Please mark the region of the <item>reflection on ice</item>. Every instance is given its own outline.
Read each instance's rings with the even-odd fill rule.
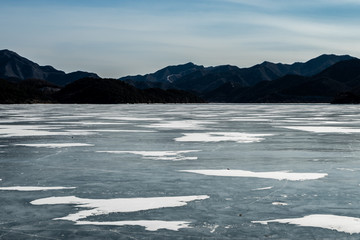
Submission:
[[[273,136],[273,134],[252,134],[248,133],[232,132],[210,132],[206,133],[184,133],[182,137],[175,138],[175,141],[182,142],[213,142],[232,141],[240,143],[248,143],[259,142],[265,139],[264,138],[264,137],[269,136]]]
[[[55,148],[59,148],[74,147],[92,146],[94,146],[93,144],[77,143],[45,143],[43,144],[14,144],[17,146],[35,147]]]
[[[199,150],[186,150],[184,151],[98,151],[96,152],[101,152],[117,154],[125,154],[129,153],[130,154],[134,154],[144,156],[142,157],[146,159],[161,160],[170,160],[174,161],[189,160],[196,160],[199,158],[195,157],[187,157],[183,155],[183,154],[195,152],[199,152]]]
[[[73,189],[77,188],[75,187],[47,187],[29,186],[14,186],[12,187],[0,187],[0,190],[15,191],[41,191],[56,190]]]
[[[335,230],[339,232],[345,232],[351,234],[360,233],[360,218],[349,217],[345,216],[329,215],[315,214],[317,215],[311,215],[300,218],[279,219],[263,221],[251,221],[254,223],[258,223],[267,225],[269,223],[284,223],[296,225],[306,227],[317,227],[326,229]]]
[[[309,180],[313,180],[322,178],[328,175],[329,174],[323,173],[294,173],[286,171],[268,172],[255,172],[240,170],[230,170],[224,169],[226,170],[180,170],[180,172],[184,172],[193,173],[211,176],[215,176],[236,177],[246,177],[261,178],[281,180],[298,181]]]
[[[64,217],[53,219],[56,220],[66,220],[75,222],[78,224],[112,225],[140,225],[152,230],[156,230],[160,228],[166,228],[172,230],[176,230],[181,227],[187,227],[188,222],[154,222],[142,221],[138,222],[136,221],[104,222],[83,222],[78,220],[84,219],[90,216],[106,215],[112,213],[123,213],[143,211],[147,210],[174,207],[179,207],[187,205],[188,202],[210,198],[206,195],[200,195],[196,196],[163,197],[145,198],[128,198],[106,199],[91,199],[79,198],[74,196],[60,197],[52,197],[35,200],[30,203],[36,205],[73,204],[71,205],[76,205],[76,208],[85,208],[85,210],[80,210],[76,213],[70,214]],[[153,225],[157,223],[161,224],[156,227]],[[135,224],[136,222],[141,224]]]

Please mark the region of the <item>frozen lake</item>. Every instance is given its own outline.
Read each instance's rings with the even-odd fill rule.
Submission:
[[[0,239],[350,239],[360,239],[360,110],[358,105],[241,105],[229,104],[169,105],[0,105]]]

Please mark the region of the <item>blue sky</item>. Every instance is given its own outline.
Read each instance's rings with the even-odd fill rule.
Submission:
[[[360,58],[360,14],[360,0],[206,0],[41,0],[1,0],[0,31],[1,29],[0,48],[12,50],[42,65],[48,64],[67,72],[81,70],[95,72],[104,77],[119,77],[132,74],[143,74],[155,71],[168,65],[174,65],[189,62],[207,66],[229,64],[245,67],[266,61],[289,63],[297,61],[305,61],[324,53],[347,54]]]

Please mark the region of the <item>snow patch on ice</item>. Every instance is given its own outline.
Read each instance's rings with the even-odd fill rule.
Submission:
[[[266,136],[273,136],[273,134],[254,134],[235,132],[209,132],[207,133],[184,133],[182,137],[175,138],[175,141],[182,142],[213,142],[232,141],[240,143],[248,143],[259,142],[264,140]]]
[[[286,206],[289,204],[282,202],[272,202],[272,205],[282,206]]]
[[[153,133],[158,131],[150,130],[135,130],[123,129],[125,130],[119,129],[88,129],[84,131],[85,130],[78,130],[74,129],[76,130],[67,130],[67,131],[76,133],[80,132],[79,133],[87,132],[91,133],[104,132],[120,132],[137,133]]]
[[[211,121],[186,120],[181,120],[183,121],[168,121],[160,123],[158,123],[142,126],[143,127],[153,128],[164,129],[172,129],[191,130],[196,130],[205,129],[205,126],[203,125],[215,123]]]
[[[195,157],[187,157],[183,155],[189,153],[198,152],[201,150],[187,150],[183,151],[98,151],[96,152],[119,154],[130,154],[141,155],[141,156],[146,159],[161,160],[182,161],[180,160],[196,160],[199,158]]]
[[[110,129],[101,129],[97,130],[88,130],[86,131],[95,132],[117,132],[134,133],[153,133],[158,131],[150,130],[124,130],[114,129],[116,130]]]
[[[271,187],[266,187],[253,189],[251,190],[255,191],[268,190],[269,190],[273,188],[273,186],[269,186]]]
[[[161,121],[164,119],[160,118],[155,118],[149,117],[151,118],[139,117],[112,117],[108,116],[110,117],[102,117],[102,119],[116,120],[127,121]]]
[[[175,231],[177,231],[182,228],[190,228],[190,223],[192,222],[180,221],[170,221],[148,220],[138,220],[136,221],[122,221],[102,222],[82,221],[78,221],[77,220],[76,225],[97,225],[118,226],[140,226],[145,227],[145,230],[150,231],[156,231],[160,229],[165,229]]]
[[[288,129],[304,131],[318,133],[340,133],[345,134],[356,133],[360,133],[360,129],[356,128],[342,127],[321,126],[282,126],[282,128],[286,128]]]
[[[51,126],[35,125],[0,125],[0,137],[16,137],[37,136],[48,136],[69,135],[86,135],[93,134],[85,131],[72,133],[70,131],[60,131],[62,132],[56,131],[52,132],[47,130],[60,130],[58,129],[60,128]]]
[[[70,214],[64,217],[53,219],[56,220],[66,220],[75,222],[77,224],[111,225],[137,225],[144,226],[147,230],[154,231],[163,228],[171,230],[177,230],[180,228],[189,227],[188,222],[176,222],[154,221],[136,221],[102,222],[79,221],[80,219],[84,219],[90,216],[106,215],[112,213],[125,213],[172,207],[179,207],[187,205],[188,202],[199,200],[204,200],[210,197],[206,195],[199,195],[197,196],[162,197],[146,198],[126,198],[104,199],[90,199],[80,198],[73,196],[44,198],[32,201],[31,204],[36,205],[44,205],[67,204],[75,205],[78,209],[85,208],[85,210],[80,210],[76,213]]]
[[[279,219],[263,221],[252,221],[252,223],[258,223],[266,225],[269,223],[278,223],[291,224],[306,227],[315,227],[333,230],[335,230],[339,232],[343,232],[351,234],[360,233],[360,218],[349,217],[345,216],[330,215],[320,214],[316,214],[314,215],[310,215],[300,218]]]
[[[236,177],[246,177],[261,178],[281,180],[297,181],[312,180],[319,179],[324,177],[328,175],[327,173],[294,173],[286,171],[266,172],[255,172],[240,170],[229,170],[225,169],[223,170],[180,170],[180,172],[184,172],[193,173],[211,176],[215,176]]]

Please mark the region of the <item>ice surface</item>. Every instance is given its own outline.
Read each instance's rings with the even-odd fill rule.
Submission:
[[[323,178],[329,174],[323,173],[294,173],[286,171],[264,172],[255,172],[240,170],[229,170],[225,169],[223,170],[180,170],[180,172],[184,172],[193,173],[211,176],[215,176],[238,177],[246,177],[261,178],[281,180],[297,181],[312,180]]]
[[[273,134],[252,134],[248,133],[232,132],[209,132],[207,133],[184,133],[182,137],[175,138],[175,141],[182,142],[215,142],[232,141],[240,143],[248,143],[259,142],[265,139],[264,137],[269,136],[273,136]]]
[[[357,218],[344,216],[330,215],[316,214],[314,215],[310,215],[300,218],[279,219],[263,221],[251,221],[254,223],[266,224],[271,223],[286,223],[306,227],[315,227],[333,230],[340,232],[345,232],[351,234],[360,233],[360,218]]]
[[[55,187],[47,187],[29,186],[15,186],[11,187],[0,187],[0,190],[15,191],[40,191],[57,190],[70,189],[74,189],[77,187],[59,187],[61,186]]]
[[[324,133],[282,128],[287,127],[310,127],[325,130],[347,130],[360,129],[360,107],[355,105],[305,104],[173,104],[99,105],[71,105],[34,104],[30,105],[0,105],[0,152],[0,187],[48,187],[53,186],[78,187],[74,189],[28,191],[0,190],[0,239],[61,239],[65,238],[92,239],[266,239],[359,239],[360,234],[333,231],[318,227],[300,227],[294,224],[271,223],[267,226],[250,221],[299,218],[317,213],[360,218],[359,183],[360,176],[359,159],[360,147],[358,134]],[[147,207],[148,197],[191,196],[205,195],[210,199],[191,202],[180,202],[183,206],[173,207],[166,203]],[[307,181],[301,176],[295,176],[298,180],[288,181],[289,175],[281,177],[277,174],[264,176],[261,172],[280,172],[287,169],[294,173],[328,174],[328,177]],[[15,144],[55,144],[59,143],[78,143],[91,144],[95,146],[52,148],[19,147]],[[33,205],[29,202],[41,198],[75,196],[74,203],[62,198],[63,205]],[[210,176],[178,171],[183,170],[217,170],[231,168],[222,176]],[[123,201],[111,204],[113,198],[129,199],[128,204],[140,205],[132,212],[122,212]],[[233,169],[248,172],[242,177],[226,177]],[[184,136],[200,136],[196,141],[173,141]],[[124,151],[118,155],[107,153],[95,153],[100,150]],[[52,221],[57,218],[77,218],[81,215],[85,218],[70,222],[65,219]],[[247,139],[246,134],[273,134],[270,136],[253,136]],[[186,159],[198,159],[194,161],[175,161],[180,155]],[[172,126],[185,120],[186,125]],[[144,198],[144,203],[137,202],[135,198]],[[290,205],[272,205],[272,203],[286,203]],[[334,219],[331,223],[336,224],[342,220]],[[90,124],[102,122],[119,124]],[[200,152],[178,152],[191,150]]]
[[[93,144],[77,143],[45,143],[41,144],[14,144],[17,146],[37,147],[54,148],[58,148],[75,147],[81,147],[90,146],[94,146]]]

